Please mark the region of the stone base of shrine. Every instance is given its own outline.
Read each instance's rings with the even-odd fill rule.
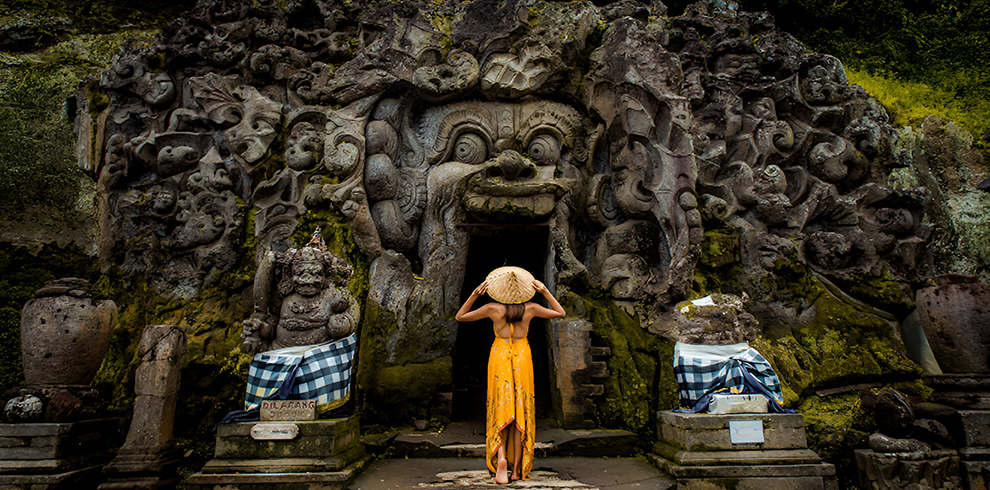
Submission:
[[[7,489],[53,490],[85,488],[95,488],[102,478],[102,469],[113,457],[113,451],[120,442],[123,420],[118,418],[112,418],[66,423],[40,423],[0,424],[0,488]]]
[[[721,415],[659,412],[660,441],[655,444],[650,458],[653,463],[676,481],[678,490],[707,489],[762,490],[834,490],[838,488],[833,465],[822,462],[820,457],[808,448],[802,414],[741,414]]]
[[[356,416],[339,419],[291,422],[235,423],[221,425],[218,429],[215,457],[204,466],[203,470],[187,479],[187,487],[191,490],[223,489],[332,490],[343,489],[349,480],[362,469],[366,461],[363,447],[359,443],[359,425]]]

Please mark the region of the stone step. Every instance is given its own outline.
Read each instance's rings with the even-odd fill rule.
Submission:
[[[835,475],[835,467],[830,464],[819,463],[815,464],[772,464],[701,466],[687,466],[679,465],[660,456],[648,453],[647,458],[659,468],[674,478],[773,478],[800,477],[831,477]]]
[[[245,490],[294,490],[302,488],[309,490],[342,490],[347,487],[349,482],[367,466],[371,460],[371,456],[365,456],[340,471],[324,471],[273,473],[211,473],[201,472],[190,476],[186,483],[186,489],[191,490],[228,490],[232,489]]]
[[[675,482],[662,474],[648,462],[640,458],[537,458],[528,481],[517,481],[502,485],[496,484],[483,459],[444,459],[410,458],[406,459],[383,459],[373,463],[349,485],[348,489],[375,490],[450,490],[454,489],[489,490],[674,490]]]
[[[656,454],[679,465],[688,466],[715,465],[751,465],[774,464],[816,464],[821,462],[820,456],[808,448],[780,450],[782,449],[756,450],[747,449],[704,451],[687,451],[662,442],[654,443],[653,449]]]
[[[485,442],[484,425],[476,423],[452,423],[441,431],[410,431],[398,433],[394,437],[378,438],[371,443],[379,447],[390,445],[395,455],[400,456],[424,458],[483,458],[485,454]],[[632,432],[613,430],[586,430],[544,429],[538,426],[534,446],[536,457],[620,457],[634,454],[638,436]],[[369,447],[369,453],[375,450]]]

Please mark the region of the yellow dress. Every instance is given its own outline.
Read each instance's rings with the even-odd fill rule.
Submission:
[[[534,462],[535,417],[534,379],[531,352],[527,338],[511,339],[514,328],[510,322],[510,339],[501,338],[497,335],[490,352],[488,370],[486,448],[488,467],[492,472],[496,472],[499,446],[506,443],[506,457],[510,466],[514,460],[514,448],[511,440],[502,441],[502,430],[514,422],[522,437],[521,478],[527,481]]]

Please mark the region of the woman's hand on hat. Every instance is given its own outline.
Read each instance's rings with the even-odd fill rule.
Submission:
[[[546,287],[541,281],[533,279],[533,286],[536,292],[542,294],[548,289]]]
[[[479,297],[485,294],[487,290],[488,285],[487,280],[483,282],[473,291],[474,295]]]

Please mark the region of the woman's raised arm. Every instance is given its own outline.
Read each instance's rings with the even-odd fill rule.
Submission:
[[[483,282],[473,291],[469,297],[461,307],[455,316],[456,321],[465,322],[474,321],[489,317],[489,304],[484,305],[477,310],[470,311],[475,301],[487,291],[487,282]]]
[[[543,283],[537,280],[533,280],[533,285],[536,291],[541,294],[546,298],[552,309],[549,309],[537,304],[533,304],[537,307],[533,309],[534,316],[542,318],[555,318],[565,316],[566,312],[553,295],[549,291]]]

